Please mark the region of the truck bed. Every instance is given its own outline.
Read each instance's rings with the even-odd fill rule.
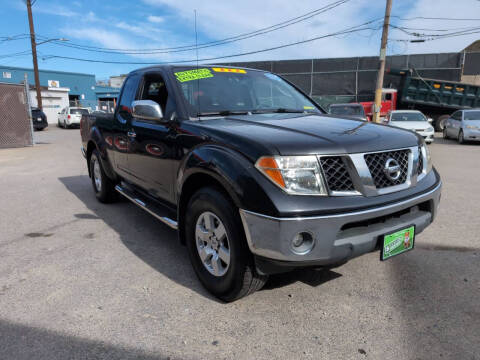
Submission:
[[[421,78],[408,76],[405,80],[401,96],[401,102],[405,104],[417,105],[421,105],[454,110],[466,108],[471,108],[480,107],[480,86],[471,85],[457,82]]]

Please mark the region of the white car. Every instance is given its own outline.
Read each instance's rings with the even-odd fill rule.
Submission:
[[[389,112],[386,117],[383,123],[393,126],[414,131],[423,137],[426,143],[432,143],[434,140],[434,129],[431,124],[432,120],[428,118],[421,112],[417,110],[395,110]]]
[[[81,118],[83,114],[89,114],[89,110],[87,108],[77,107],[65,107],[62,111],[58,113],[58,126],[60,127],[67,128],[73,126],[79,126]]]

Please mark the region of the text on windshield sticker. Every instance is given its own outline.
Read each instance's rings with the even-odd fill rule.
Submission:
[[[245,74],[246,72],[247,71],[243,69],[225,68],[219,68],[215,67],[214,66],[213,71],[218,72],[225,72],[236,73],[240,73]]]
[[[204,68],[200,69],[197,69],[185,71],[178,72],[174,73],[176,77],[179,82],[184,82],[196,80],[200,79],[209,78],[215,76],[211,73],[210,69]]]

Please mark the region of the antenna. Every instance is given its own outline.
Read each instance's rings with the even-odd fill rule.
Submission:
[[[194,11],[194,20],[195,40],[196,61],[196,70],[198,76],[199,61],[198,50],[198,45],[197,24],[197,12],[195,8]],[[199,87],[200,79],[197,78],[197,115],[199,118],[200,110],[200,92]]]

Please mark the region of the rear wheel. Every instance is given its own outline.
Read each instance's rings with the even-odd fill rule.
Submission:
[[[248,295],[261,288],[265,283],[268,277],[256,273],[253,258],[248,248],[237,209],[222,192],[214,188],[207,187],[199,190],[193,195],[189,203],[185,221],[187,247],[192,265],[198,277],[207,290],[217,297],[227,302],[236,300]]]
[[[117,193],[115,189],[115,185],[113,181],[106,175],[102,165],[98,151],[95,149],[92,153],[90,160],[90,171],[93,189],[97,198],[100,202],[107,203],[114,202],[117,198]]]
[[[443,130],[445,127],[446,120],[449,118],[449,115],[443,115],[438,117],[435,123],[435,130],[438,131],[443,131]]]

